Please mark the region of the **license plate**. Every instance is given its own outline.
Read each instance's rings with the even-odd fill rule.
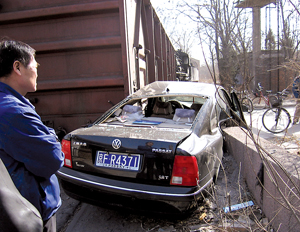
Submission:
[[[139,171],[140,161],[140,155],[136,154],[128,155],[114,153],[110,153],[99,151],[97,151],[96,156],[96,160],[95,165],[99,167],[113,168],[120,169],[135,171]]]

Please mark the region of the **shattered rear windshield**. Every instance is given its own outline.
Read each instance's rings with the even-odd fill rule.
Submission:
[[[161,96],[163,97],[158,97],[138,99],[131,100],[120,106],[115,108],[107,118],[98,122],[102,124],[106,123],[110,125],[116,125],[146,127],[153,127],[176,128],[190,128],[193,122],[204,103],[206,102],[207,98],[203,97],[183,96]]]

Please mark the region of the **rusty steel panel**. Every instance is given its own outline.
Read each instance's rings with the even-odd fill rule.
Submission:
[[[113,105],[108,102],[116,103],[132,92],[131,88],[135,82],[147,84],[156,80],[175,80],[175,51],[164,30],[149,0],[61,0],[42,1],[32,0],[2,0],[0,14],[0,35],[23,41],[36,49],[36,60],[40,65],[38,69],[38,90],[34,93],[30,93],[25,96],[31,99],[44,122],[55,129],[62,127],[69,131],[77,128],[89,122],[94,120]],[[135,37],[136,43],[142,35],[144,42],[140,55],[142,66],[146,61],[146,67],[129,67],[140,63],[132,60],[137,54],[132,54],[134,44],[129,42]],[[128,29],[140,22],[142,30],[138,27],[133,31]],[[137,12],[135,19],[128,13]],[[135,75],[140,72],[145,72],[144,76]],[[146,78],[141,81],[135,78]],[[131,9],[139,5],[139,9]]]
[[[161,42],[157,45],[156,43],[155,46],[155,61],[157,68],[156,80],[161,81],[163,80],[162,73],[163,68],[162,63],[162,42]],[[161,29],[161,25],[159,21],[156,20],[155,22],[154,31],[155,41],[162,41]]]
[[[39,74],[38,81],[38,90],[76,88],[99,87],[106,85],[106,82],[119,86],[123,84],[123,78],[121,52],[120,48],[107,49],[98,49],[78,51],[73,51],[54,53],[40,54],[36,59],[40,66],[38,70]],[[51,65],[46,65],[51,63]]]
[[[19,15],[27,13],[31,11],[32,17],[36,17],[37,13],[32,12],[42,12],[38,15],[44,16],[49,14],[49,12],[56,12],[55,14],[67,11],[68,12],[72,11],[73,12],[81,12],[83,8],[88,8],[89,6],[88,12],[99,8],[96,6],[101,6],[101,9],[109,9],[113,5],[118,8],[119,2],[118,0],[113,1],[111,0],[54,0],[50,1],[42,0],[12,0],[14,1],[8,0],[2,0],[1,3],[2,8],[0,12],[7,13],[13,13]],[[20,19],[24,19],[23,15]]]
[[[77,17],[70,17],[62,19],[61,18],[48,20],[37,20],[23,23],[3,25],[0,28],[0,34],[9,36],[13,38],[17,37],[36,47],[36,51],[54,50],[50,48],[42,48],[41,46],[45,43],[48,47],[50,43],[54,43],[66,41],[71,42],[76,41],[80,41],[84,39],[95,39],[116,37],[120,36],[119,14],[115,13],[110,14],[92,15],[88,15]],[[73,44],[66,44],[65,49],[72,49]],[[3,15],[0,14],[0,19],[1,21]],[[28,33],[24,33],[25,30]]]
[[[70,91],[60,91],[59,93],[56,91],[51,91],[46,95],[42,92],[33,96],[39,100],[35,104],[36,109],[39,111],[41,116],[48,115],[56,115],[60,114],[64,115],[83,114],[97,114],[105,111],[113,105],[108,102],[117,103],[123,99],[123,89],[121,88],[106,89],[106,88],[98,89],[86,89]],[[60,102],[60,104],[54,105],[53,102]],[[86,107],[85,103],[89,103],[89,108]],[[109,100],[103,103],[103,99],[107,99]]]
[[[117,103],[123,99],[123,88],[118,88],[114,87],[112,88],[102,88],[82,89],[72,90],[74,91],[66,90],[59,91],[39,92],[28,95],[29,100],[33,102],[43,121],[48,121],[52,124],[56,130],[59,127],[64,127],[68,131],[73,130],[89,122],[91,122],[98,118],[103,112],[112,107],[112,105]]]
[[[166,60],[167,62],[167,50],[166,39],[166,35],[164,31],[162,30],[161,34],[162,38],[161,37],[162,41],[162,65],[163,69],[162,70],[162,80],[164,81],[168,81],[167,63]]]
[[[148,67],[155,67],[155,48],[154,27],[153,8],[149,5],[147,6],[145,6],[145,18],[146,18],[144,26],[145,27],[147,28],[148,40],[148,44],[146,54]],[[155,68],[150,68],[149,70],[148,68],[147,79],[147,84],[152,83],[150,82],[155,82]]]

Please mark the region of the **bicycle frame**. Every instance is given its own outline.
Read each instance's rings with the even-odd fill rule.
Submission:
[[[256,97],[259,97],[259,100],[258,102],[260,105],[262,98],[266,104],[266,105],[270,107],[270,100],[268,95],[266,96],[264,95],[261,89],[257,90],[259,91],[259,96]]]
[[[266,93],[267,91],[267,96],[264,95],[262,91],[263,89],[263,88],[259,82],[258,85],[259,88],[256,89],[259,91],[259,96],[256,95],[258,94],[255,94],[257,98],[258,97],[259,99],[258,104],[260,104],[262,100],[263,100],[268,107],[271,107],[270,103],[269,94],[272,92],[267,90]]]

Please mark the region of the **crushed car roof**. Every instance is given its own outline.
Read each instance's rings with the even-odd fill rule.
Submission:
[[[146,96],[144,97],[151,96],[160,95],[171,94],[169,95],[178,94],[199,95],[201,96],[212,97],[215,95],[217,85],[205,83],[191,82],[167,81],[157,81],[152,83],[148,85],[143,87],[136,92],[131,95],[131,97],[136,98]]]

